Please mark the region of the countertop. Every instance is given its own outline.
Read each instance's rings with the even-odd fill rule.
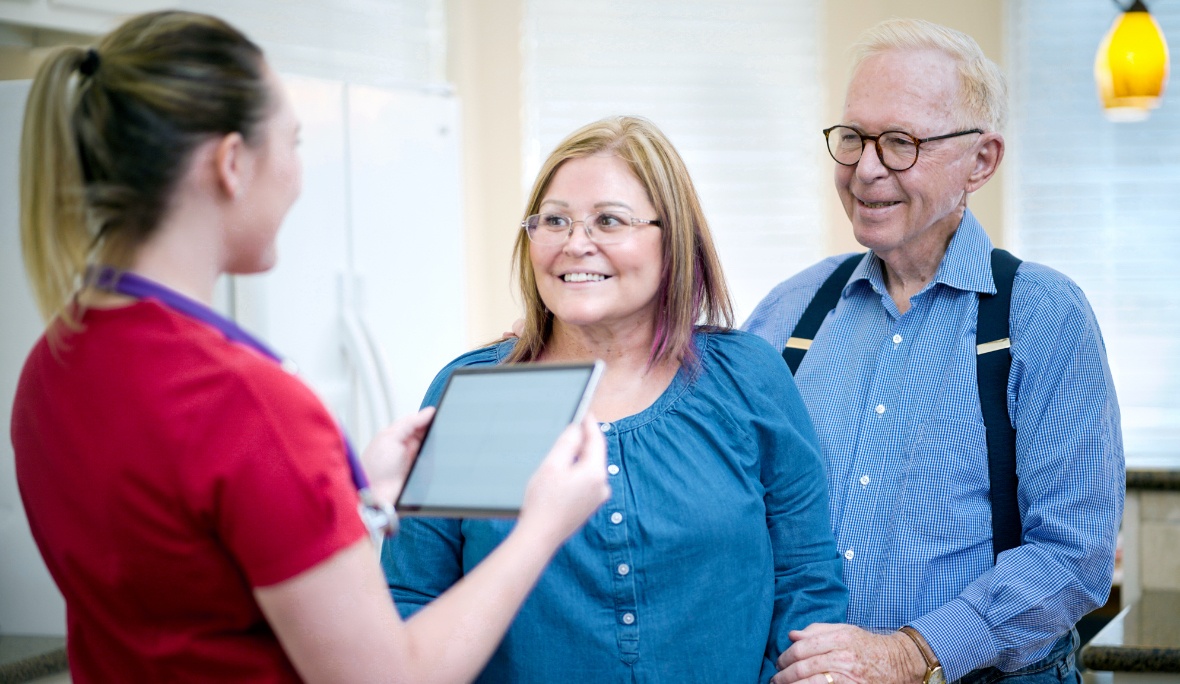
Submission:
[[[64,638],[57,637],[0,635],[0,684],[15,684],[67,671],[68,667]]]
[[[1174,456],[1161,456],[1127,455],[1126,460],[1126,483],[1127,489],[1150,490],[1163,490],[1180,491],[1180,465],[1176,461]]]
[[[1143,593],[1139,600],[1121,612],[1081,649],[1081,662],[1091,670],[1126,672],[1180,672],[1180,592],[1149,590]]]
[[[1150,490],[1161,490],[1180,491],[1180,469],[1127,467],[1126,476],[1126,483],[1127,489]]]

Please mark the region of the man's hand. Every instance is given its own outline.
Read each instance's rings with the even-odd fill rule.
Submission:
[[[514,338],[518,338],[523,334],[525,319],[519,318],[512,323],[510,330],[506,331],[502,333],[502,340],[506,340]]]
[[[913,641],[901,633],[875,634],[851,625],[816,623],[801,631],[791,631],[789,636],[794,643],[778,657],[777,665],[780,671],[772,680],[772,684],[851,684],[916,684],[921,682],[926,672],[925,662]]]

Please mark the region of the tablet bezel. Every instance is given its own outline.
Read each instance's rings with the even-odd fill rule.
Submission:
[[[605,366],[603,361],[597,360],[592,362],[526,363],[458,368],[449,376],[437,403],[438,410],[442,411],[455,375],[473,375],[539,372],[576,369],[590,372],[569,424],[579,423],[588,409]],[[420,461],[416,457],[395,502],[395,509],[399,515],[411,517],[460,518],[510,518],[518,516],[520,511],[519,507],[497,508],[403,504],[402,497]],[[420,450],[425,446],[433,428],[433,421],[423,438]]]

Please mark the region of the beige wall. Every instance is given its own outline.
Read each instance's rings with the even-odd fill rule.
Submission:
[[[1144,590],[1180,591],[1180,492],[1143,490],[1127,488],[1123,524],[1123,570],[1121,600],[1124,607],[1137,601]]]
[[[472,347],[498,337],[519,315],[519,307],[511,294],[510,277],[511,248],[520,222],[524,200],[522,184],[523,118],[523,65],[522,42],[523,0],[448,0],[448,78],[456,87],[462,109],[465,216],[467,235],[469,339]]]
[[[523,0],[448,0],[449,27],[448,48],[449,77],[455,84],[463,105],[468,261],[469,330],[473,345],[497,336],[520,314],[510,287],[510,249],[524,200],[522,169],[523,132],[522,43]],[[849,47],[860,32],[883,19],[896,16],[920,17],[971,33],[986,53],[1003,67],[1004,0],[977,0],[973,2],[946,2],[942,0],[826,0],[821,82],[828,84],[825,100],[825,121],[839,121],[849,63]],[[970,206],[1000,245],[1004,212],[1002,172],[970,199]],[[825,231],[827,252],[835,253],[860,249],[851,236],[847,220],[833,190],[828,190]]]

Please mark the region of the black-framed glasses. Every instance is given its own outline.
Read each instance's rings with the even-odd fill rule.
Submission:
[[[902,131],[885,131],[878,135],[866,135],[851,127],[838,125],[823,130],[829,153],[836,162],[845,166],[855,166],[859,161],[868,142],[873,141],[879,159],[886,168],[895,171],[904,171],[912,167],[917,161],[921,144],[971,134],[982,134],[983,130],[977,128],[924,138],[919,138]]]
[[[574,220],[567,215],[554,212],[530,215],[520,224],[531,240],[538,244],[554,245],[564,243],[572,234],[575,224],[581,223],[589,240],[597,244],[617,244],[627,240],[636,225],[649,225],[660,226],[660,221],[653,219],[642,219],[633,217],[629,212],[618,210],[611,210],[587,215],[581,220]]]

